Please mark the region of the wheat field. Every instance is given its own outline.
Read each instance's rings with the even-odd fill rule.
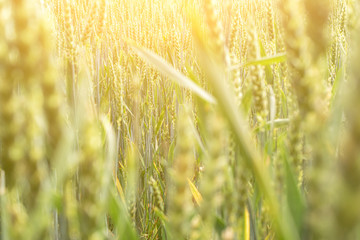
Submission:
[[[317,240],[360,239],[360,0],[0,0],[0,240],[74,240],[79,239],[100,240],[181,239],[198,240]]]

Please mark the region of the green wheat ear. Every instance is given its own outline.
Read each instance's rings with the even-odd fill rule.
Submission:
[[[190,189],[188,186],[188,181],[192,176],[192,171],[195,161],[193,146],[193,137],[192,130],[188,122],[189,120],[189,109],[185,106],[181,106],[183,107],[179,110],[177,134],[178,133],[176,150],[172,170],[170,177],[171,183],[169,191],[169,195],[167,204],[169,209],[168,217],[171,231],[170,233],[172,237],[180,239],[185,239],[190,230],[190,226],[189,222],[193,206]]]
[[[201,232],[202,238],[211,238],[213,231],[213,227],[215,223],[215,214],[219,208],[223,205],[225,200],[224,198],[223,191],[225,179],[225,166],[229,164],[225,154],[224,147],[226,137],[225,134],[226,129],[224,119],[215,112],[209,111],[205,117],[206,124],[208,133],[206,137],[206,141],[209,155],[205,157],[203,162],[204,168],[202,176],[200,180],[200,189],[203,199],[199,209],[199,213],[203,226]]]

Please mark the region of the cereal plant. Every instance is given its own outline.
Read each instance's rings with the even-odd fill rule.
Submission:
[[[360,0],[83,0],[0,0],[0,239],[101,240],[121,239],[128,240],[153,239],[198,240],[317,240],[360,239],[360,106],[360,67]]]

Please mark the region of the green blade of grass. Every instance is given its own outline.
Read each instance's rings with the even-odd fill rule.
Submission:
[[[190,90],[198,96],[204,100],[210,103],[217,103],[214,97],[185,76],[179,71],[174,68],[171,64],[167,62],[161,57],[147,49],[144,48],[137,45],[128,39],[127,43],[132,46],[132,48],[136,53],[139,56],[145,61],[151,64],[159,70],[163,74],[171,79],[181,86],[186,88]]]
[[[190,179],[187,179],[188,181],[189,186],[192,194],[197,204],[200,206],[202,201],[202,196],[194,184]]]
[[[301,231],[303,224],[305,209],[305,201],[297,184],[295,177],[294,171],[292,170],[287,158],[288,157],[284,158],[284,162],[286,175],[285,182],[286,180],[286,192],[288,204],[290,211],[293,216],[294,220],[299,232]]]
[[[285,62],[286,60],[286,54],[282,53],[283,54],[278,54],[273,56],[265,57],[249,61],[250,62],[245,63],[245,66],[256,65],[264,65],[264,66],[273,64],[278,63]]]
[[[134,230],[131,224],[128,216],[127,216],[125,208],[117,195],[115,190],[111,188],[109,196],[109,201],[108,206],[109,214],[114,224],[114,226],[117,232],[116,232],[119,238],[122,239],[136,240],[138,239]]]

